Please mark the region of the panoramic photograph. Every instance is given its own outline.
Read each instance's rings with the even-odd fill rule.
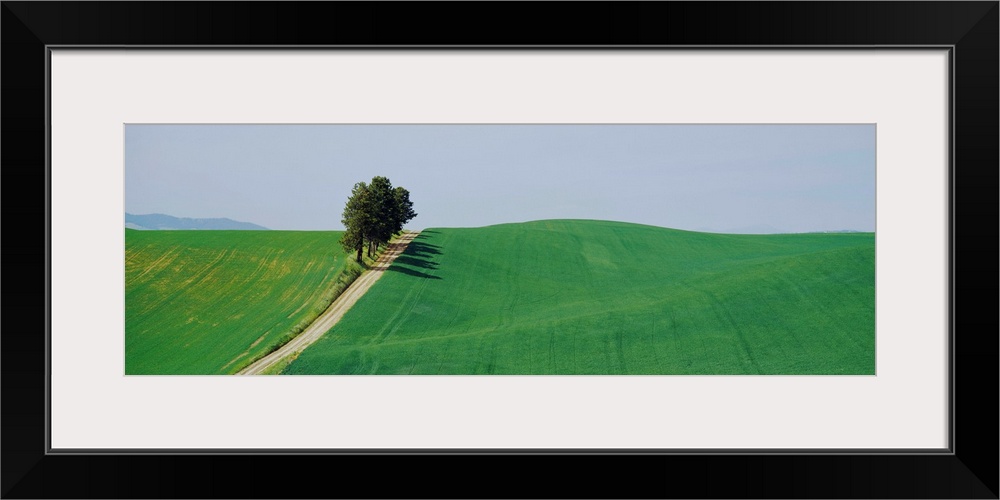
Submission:
[[[876,133],[875,124],[453,124],[373,125],[126,124],[124,128],[124,363],[126,375],[875,375]]]

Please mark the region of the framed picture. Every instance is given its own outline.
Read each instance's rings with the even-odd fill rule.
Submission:
[[[607,39],[582,25],[567,26],[515,4],[488,16],[522,26],[523,39],[477,25],[408,24],[417,17],[486,15],[490,4],[140,3],[4,2],[4,165],[18,192],[45,192],[43,208],[19,201],[6,210],[21,234],[39,234],[39,224],[19,215],[44,213],[45,236],[5,245],[7,255],[36,259],[46,276],[6,305],[45,322],[27,321],[4,337],[4,454],[4,497],[63,496],[301,496],[311,484],[245,480],[246,467],[333,466],[353,474],[375,465],[395,470],[393,485],[348,485],[335,496],[442,496],[462,493],[446,485],[417,483],[410,460],[432,459],[484,484],[483,496],[535,496],[840,497],[915,496],[997,498],[996,427],[976,422],[996,422],[996,315],[968,299],[995,287],[996,239],[998,3],[666,3],[572,6],[572,15],[612,27]],[[797,365],[746,373],[711,371],[570,375],[571,370],[480,377],[474,367],[445,376],[233,377],[163,369],[155,356],[128,349],[124,217],[133,199],[157,196],[130,183],[129,155],[149,155],[144,183],[165,186],[210,167],[188,150],[178,154],[200,166],[188,171],[166,159],[181,150],[133,147],[157,134],[185,129],[194,142],[221,143],[221,136],[251,125],[264,143],[281,127],[298,127],[303,148],[319,127],[335,128],[358,144],[395,126],[411,139],[447,126],[472,144],[490,126],[517,150],[538,150],[538,136],[559,150],[559,131],[593,126],[592,142],[627,129],[629,138],[682,126],[722,136],[730,126],[777,130],[800,148],[811,139],[797,131],[840,126],[871,140],[873,226],[806,228],[801,231],[857,229],[873,234],[875,324],[871,366],[824,365],[816,374]],[[596,480],[573,487],[553,477],[542,495],[502,478],[544,457],[579,464],[581,476]],[[471,188],[470,179],[494,176],[498,166],[472,162],[469,179],[453,174],[445,192]],[[438,262],[409,256],[411,276],[434,277]],[[444,139],[431,134],[404,155],[429,154]],[[331,187],[331,218],[340,219],[344,186]],[[305,207],[305,200],[272,184],[269,193]],[[598,174],[561,164],[566,181]],[[811,202],[833,196],[828,188],[797,193]],[[640,469],[655,474],[623,486],[621,476]],[[229,191],[222,177],[203,181],[222,197]],[[827,151],[826,172],[847,169]],[[675,149],[701,139],[683,131]],[[754,150],[765,150],[767,135],[753,135]],[[579,207],[558,218],[592,218]],[[90,472],[85,484],[74,480],[82,468]],[[750,151],[723,144],[743,159]],[[273,164],[271,174],[293,171]]]

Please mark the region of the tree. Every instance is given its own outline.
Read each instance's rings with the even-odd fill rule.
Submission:
[[[388,242],[392,237],[396,211],[394,191],[391,183],[387,177],[374,176],[369,186],[372,203],[370,208],[374,219],[372,230],[368,236],[369,242],[369,256],[372,256],[379,246]]]
[[[396,187],[393,192],[394,197],[395,213],[393,219],[393,233],[399,233],[403,228],[404,225],[418,215],[413,210],[413,204],[409,197],[409,191],[402,187]]]
[[[352,193],[345,206],[342,217],[342,222],[346,229],[341,239],[341,243],[346,252],[356,251],[356,260],[362,263],[362,254],[367,237],[371,233],[374,220],[371,209],[372,201],[368,185],[363,182],[355,183]]]
[[[373,256],[379,245],[387,243],[393,235],[401,231],[404,224],[413,219],[417,215],[413,210],[413,204],[409,197],[409,191],[401,187],[394,188],[388,178],[383,176],[376,176],[368,184],[360,182],[355,185],[344,209],[342,221],[346,229],[341,239],[342,247],[349,252],[356,252],[356,260],[361,263],[364,250],[367,246],[369,256]]]

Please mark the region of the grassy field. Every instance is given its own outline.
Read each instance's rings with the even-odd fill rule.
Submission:
[[[375,285],[335,327],[293,361],[282,373],[292,374],[875,374],[875,237],[873,233],[766,235],[727,235],[690,232],[617,222],[554,220],[463,229],[426,229]]]
[[[329,303],[340,281],[351,272],[360,273],[360,268],[351,260],[353,268],[342,274],[348,261],[338,242],[341,232],[239,231],[139,231],[127,229],[125,240],[125,374],[218,374],[233,373],[269,351],[311,322]]]

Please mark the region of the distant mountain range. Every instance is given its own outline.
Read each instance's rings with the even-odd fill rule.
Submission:
[[[269,229],[252,223],[236,221],[226,218],[180,218],[162,214],[155,214],[137,215],[125,213],[125,227],[140,230],[266,230]]]

